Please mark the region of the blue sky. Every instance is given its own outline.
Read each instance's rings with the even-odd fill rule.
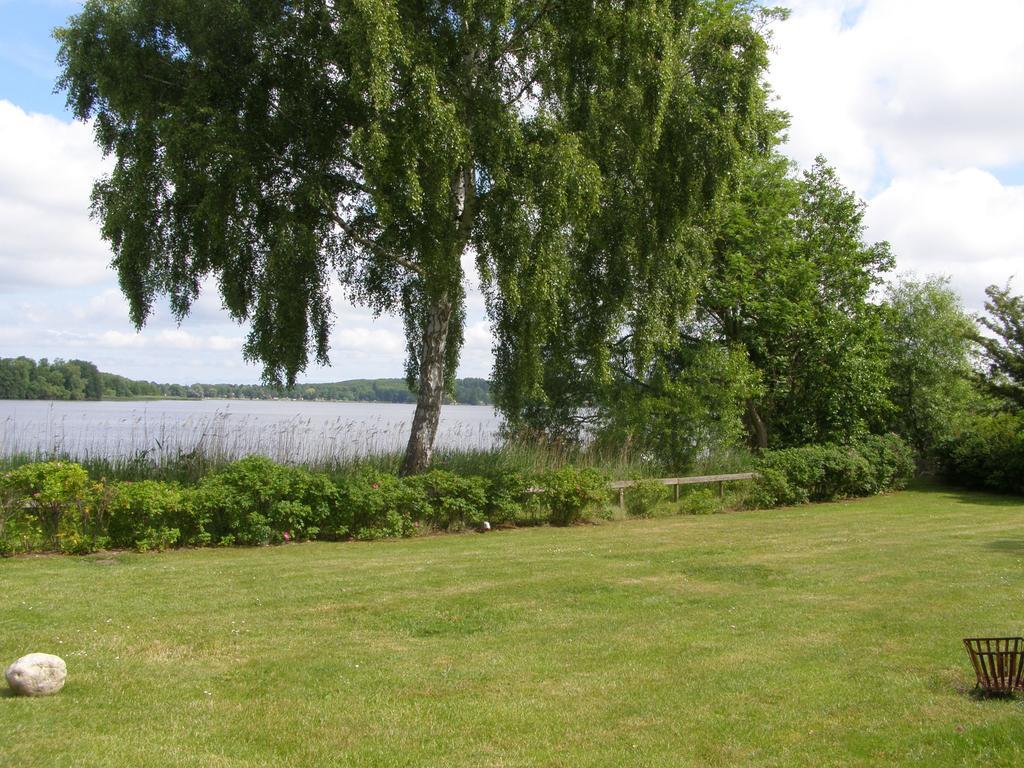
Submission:
[[[984,287],[1024,271],[1024,54],[1024,1],[982,0],[965,13],[963,5],[942,0],[791,0],[792,18],[776,27],[770,83],[793,119],[787,153],[804,168],[821,152],[836,166],[843,180],[868,202],[869,237],[891,241],[901,272],[948,275],[969,309],[981,308]],[[134,377],[178,382],[258,380],[259,369],[242,362],[240,351],[244,330],[226,319],[214,291],[208,292],[180,327],[161,310],[140,334],[127,323],[126,307],[108,263],[109,253],[88,216],[89,188],[104,167],[87,126],[71,122],[61,94],[54,94],[56,44],[50,33],[81,5],[63,0],[0,0],[0,356],[77,357],[93,360],[106,370]],[[403,344],[401,324],[393,318],[372,319],[365,311],[348,306],[338,292],[330,369],[310,369],[305,381],[402,375]],[[467,339],[460,374],[487,376],[491,367],[490,340],[481,298],[471,282]]]
[[[66,115],[64,95],[53,93],[58,68],[55,62],[56,44],[50,33],[53,28],[61,25],[80,8],[81,3],[59,0],[0,0],[0,99],[6,99],[28,111],[59,115]]]

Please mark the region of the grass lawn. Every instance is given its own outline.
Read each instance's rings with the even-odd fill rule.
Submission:
[[[803,508],[360,544],[302,544],[279,547],[71,557],[31,557],[0,561],[0,659],[5,664],[30,651],[56,652],[68,661],[69,683],[57,697],[30,700],[0,694],[0,765],[8,766],[884,766],[1024,765],[1024,700],[980,700],[970,694],[974,679],[960,639],[968,635],[1024,633],[1024,500],[923,488],[889,497]]]

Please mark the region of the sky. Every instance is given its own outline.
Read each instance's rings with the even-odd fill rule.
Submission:
[[[969,9],[948,0],[789,0],[790,19],[774,26],[770,81],[780,107],[791,113],[789,140],[782,150],[804,169],[821,153],[837,168],[842,181],[867,203],[868,239],[891,242],[900,274],[947,275],[969,310],[981,310],[986,286],[1019,275],[1014,291],[1024,287],[1024,35],[1024,0],[976,0]],[[107,166],[94,144],[90,127],[72,120],[61,94],[54,94],[56,45],[49,33],[81,5],[71,0],[0,0],[0,356],[90,359],[104,370],[135,378],[181,383],[258,382],[260,367],[243,362],[240,349],[246,332],[224,314],[215,290],[208,290],[180,326],[160,307],[140,334],[132,327],[110,263],[110,253],[88,213],[90,188]],[[310,367],[301,382],[402,376],[405,345],[400,321],[348,305],[338,290],[329,368]],[[467,333],[459,373],[463,376],[489,376],[491,366],[491,339],[478,286],[470,275]]]

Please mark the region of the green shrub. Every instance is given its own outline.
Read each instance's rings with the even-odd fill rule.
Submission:
[[[5,473],[0,481],[9,511],[4,525],[6,542],[3,546],[4,551],[58,550],[73,553],[89,552],[107,546],[105,508],[99,486],[91,481],[82,466],[70,462],[54,461],[27,464]]]
[[[624,497],[627,514],[632,517],[643,518],[650,517],[659,503],[666,499],[666,487],[656,479],[643,479],[637,481],[635,485],[625,489]]]
[[[943,475],[949,481],[971,488],[1007,493],[1024,494],[1024,414],[1002,413],[976,415],[958,428],[952,436],[939,445],[937,452]]]
[[[487,503],[486,493],[487,483],[483,478],[477,477],[460,476],[448,471],[436,469],[423,474],[409,478],[405,482],[411,489],[422,494],[425,500],[426,517],[423,521],[438,529],[447,530],[458,530],[470,527],[477,527],[484,521]]]
[[[860,497],[880,492],[874,481],[874,473],[867,459],[853,446],[829,445],[817,446],[816,451],[821,468],[818,484],[811,490],[810,501],[826,501],[851,497]]]
[[[540,487],[544,488],[544,493],[538,495],[539,501],[547,512],[547,521],[554,525],[570,525],[584,520],[588,511],[599,511],[608,504],[607,479],[595,469],[564,468],[545,473],[538,479]]]
[[[749,490],[746,499],[746,505],[751,508],[760,509],[806,503],[807,499],[806,494],[800,494],[799,490],[790,485],[786,472],[779,468],[765,464],[758,468],[758,476]]]
[[[757,470],[760,476],[749,493],[748,504],[755,507],[769,507],[817,502],[869,495],[905,487],[914,472],[913,452],[901,438],[895,435],[865,437],[847,446],[828,444],[764,452]]]
[[[347,479],[339,490],[341,507],[350,524],[351,536],[361,540],[372,540],[413,535],[417,523],[429,517],[429,506],[425,494],[416,484],[404,482],[392,474],[370,470],[366,470]]]
[[[524,473],[514,470],[502,470],[488,480],[486,490],[485,519],[493,524],[500,525],[514,524],[519,520],[534,494],[527,493],[531,485]]]
[[[339,501],[337,487],[324,475],[316,475],[302,468],[279,465],[264,457],[251,456],[228,465],[221,471],[205,478],[192,494],[197,524],[218,543],[233,542],[254,545],[280,542],[286,538],[305,539],[316,537],[322,530],[330,537],[342,537],[348,533],[348,528],[339,518],[337,511]]]
[[[807,448],[795,448],[764,452],[757,469],[759,475],[751,496],[752,503],[759,507],[784,506],[809,503],[812,490],[820,481],[821,466],[817,459],[817,450],[813,447]]]
[[[108,510],[108,534],[112,545],[116,547],[135,548],[141,551],[166,549],[182,543],[196,544],[203,543],[202,527],[194,525],[190,505],[190,498],[177,484],[154,481],[113,483],[109,486],[107,502]],[[183,528],[187,538],[183,541]]]
[[[872,489],[868,492],[877,493],[892,490],[899,490],[905,488],[914,475],[916,468],[916,461],[914,452],[910,445],[896,434],[868,435],[855,441],[854,446],[867,461],[872,471]]]
[[[723,503],[715,492],[707,488],[695,488],[686,492],[680,499],[680,510],[683,514],[700,515],[714,514],[722,511]]]

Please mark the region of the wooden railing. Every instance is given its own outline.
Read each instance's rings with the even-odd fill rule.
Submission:
[[[755,472],[742,473],[653,479],[652,481],[674,487],[674,500],[678,502],[679,498],[679,485],[718,483],[720,497],[724,496],[724,486],[726,482],[756,479],[759,475]],[[615,481],[608,484],[609,490],[618,490],[618,503],[620,508],[624,507],[624,493],[625,489],[642,483],[651,482],[648,478],[638,480],[629,480]],[[544,488],[535,487],[527,489],[527,493],[544,493]]]
[[[731,481],[750,480],[758,478],[758,473],[754,472],[741,473],[656,479],[655,482],[674,487],[674,500],[679,501],[679,485],[718,483],[720,497],[724,496],[724,484]],[[609,483],[609,488],[618,491],[618,501],[620,508],[624,506],[624,489],[638,484],[651,481],[645,480],[623,480]]]

